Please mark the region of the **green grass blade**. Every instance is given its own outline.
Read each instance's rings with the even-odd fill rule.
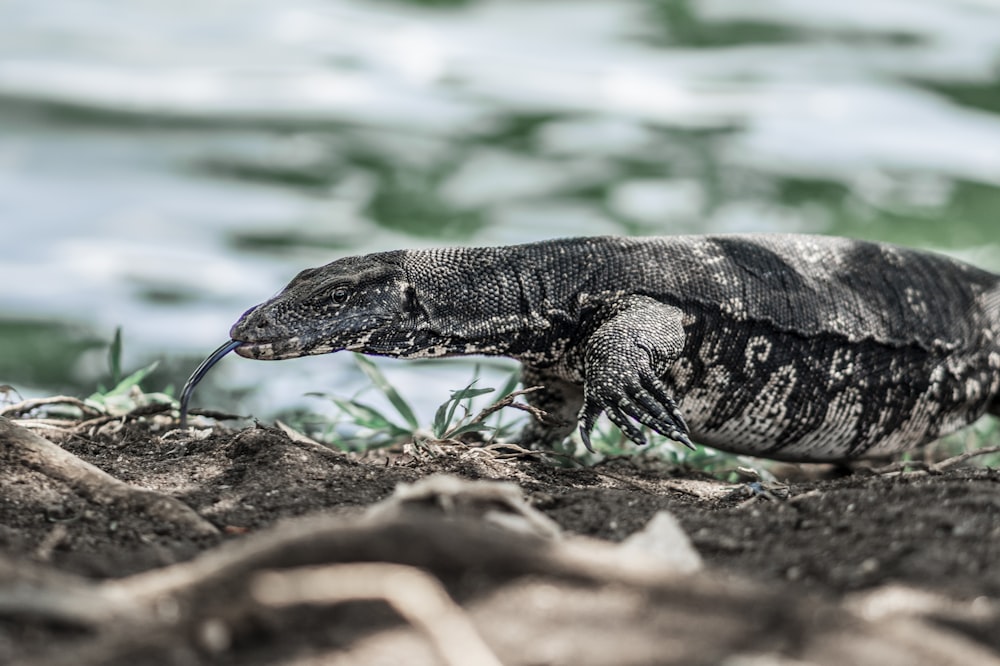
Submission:
[[[465,393],[473,388],[472,387],[479,379],[475,378],[464,388],[456,391],[452,391],[449,400],[445,403],[448,407],[441,432],[435,434],[439,437],[443,436],[450,426],[454,418],[455,413],[463,398]]]
[[[513,371],[504,386],[500,389],[499,398],[501,399],[513,392],[521,381],[520,371]]]
[[[392,422],[376,409],[363,403],[353,400],[348,400],[333,397],[329,399],[340,409],[349,416],[356,425],[374,430],[388,430],[393,435],[408,434],[410,431]]]
[[[108,394],[114,395],[123,394],[129,391],[132,387],[139,386],[144,379],[158,367],[160,361],[154,361],[153,363],[132,373],[120,381]]]
[[[126,394],[132,387],[137,386],[151,373],[158,367],[159,362],[155,361],[148,366],[134,372],[120,381],[112,388],[106,391],[94,393],[89,399],[101,402],[106,398],[118,396]]]
[[[447,400],[438,407],[435,413],[432,425],[432,432],[436,438],[440,439],[447,430],[449,423],[447,416],[448,408],[452,401],[451,400]]]
[[[473,398],[482,395],[494,392],[496,390],[492,388],[470,388],[471,386],[459,390],[453,391],[450,400],[459,401]]]
[[[108,355],[108,359],[111,378],[110,382],[113,386],[118,384],[122,378],[121,364],[122,348],[122,327],[116,327],[113,339],[109,347]]]
[[[448,429],[454,417],[455,412],[460,402],[452,397],[445,403],[448,407],[441,432],[437,433],[437,437],[442,437]]]
[[[413,430],[417,430],[420,425],[411,407],[388,381],[375,364],[369,359],[359,354],[355,354],[355,360],[361,370],[378,389],[383,393],[400,415]]]

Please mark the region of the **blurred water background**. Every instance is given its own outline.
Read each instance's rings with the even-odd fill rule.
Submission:
[[[227,338],[228,327],[244,309],[270,296],[301,268],[368,251],[429,245],[513,243],[568,235],[767,231],[816,232],[885,240],[940,250],[1000,272],[1000,3],[990,0],[510,0],[394,2],[387,0],[3,0],[0,10],[0,382],[12,385],[26,396],[59,392],[86,394],[107,376],[106,348],[116,326],[123,327],[127,368],[163,361],[146,388],[180,383],[204,355]],[[366,382],[346,357],[336,355],[269,364],[228,357],[200,389],[196,403],[267,415],[310,403],[307,390],[349,394]],[[470,378],[469,363],[390,363],[386,371],[417,406],[435,405]]]

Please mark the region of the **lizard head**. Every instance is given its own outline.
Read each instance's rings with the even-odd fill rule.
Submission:
[[[241,356],[258,359],[281,359],[349,350],[372,354],[399,355],[411,345],[418,312],[414,291],[400,264],[400,252],[390,252],[342,259],[321,267],[302,271],[276,296],[244,313],[231,329],[230,335],[234,342],[240,342],[235,351]]]

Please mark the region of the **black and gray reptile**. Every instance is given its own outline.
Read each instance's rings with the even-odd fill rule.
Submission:
[[[401,250],[348,258],[299,273],[281,293],[245,313],[229,332],[233,340],[206,361],[197,377],[229,350],[254,359],[279,359],[347,350],[383,356],[418,358],[478,354],[508,356],[521,362],[524,384],[545,387],[527,399],[556,418],[556,424],[533,421],[524,429],[524,442],[552,446],[578,426],[585,442],[602,411],[636,444],[646,443],[641,425],[687,445],[692,440],[728,451],[780,459],[839,460],[915,447],[960,429],[987,413],[1000,415],[1000,276],[944,256],[895,246],[832,237],[770,234],[631,238],[605,237],[566,239],[503,247]]]

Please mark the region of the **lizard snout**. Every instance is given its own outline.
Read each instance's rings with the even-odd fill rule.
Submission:
[[[230,329],[230,337],[234,340],[245,342],[253,342],[265,340],[274,335],[274,323],[272,319],[262,306],[255,306],[244,313]]]

